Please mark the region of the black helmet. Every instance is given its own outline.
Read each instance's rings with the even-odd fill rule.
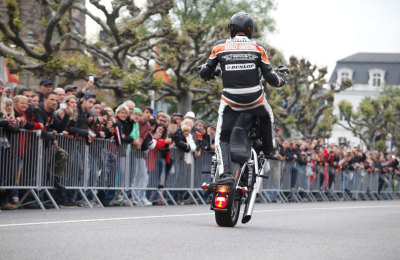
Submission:
[[[253,34],[255,30],[255,24],[251,16],[247,13],[243,12],[239,12],[239,13],[234,14],[231,18],[228,28],[230,32],[232,39],[238,32],[242,32],[245,33],[248,38],[252,38]]]

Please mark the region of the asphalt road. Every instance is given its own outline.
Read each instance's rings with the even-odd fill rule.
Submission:
[[[252,221],[245,225],[240,223],[234,228],[221,228],[215,224],[213,212],[206,206],[157,206],[142,208],[117,207],[113,208],[46,210],[48,211],[34,210],[0,211],[0,259],[16,259],[223,259],[382,259],[400,259],[400,201],[390,201],[313,203],[285,204],[256,204]]]

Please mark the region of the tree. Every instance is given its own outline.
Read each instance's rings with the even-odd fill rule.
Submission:
[[[341,101],[339,105],[340,112],[343,114],[346,124],[340,123],[338,124],[350,131],[364,142],[368,150],[377,149],[383,151],[385,148],[384,138],[387,133],[391,133],[393,142],[398,152],[400,145],[400,134],[398,130],[400,126],[400,90],[395,88],[388,88],[382,92],[378,98],[367,97],[362,100],[355,113],[352,104],[346,101]]]
[[[333,109],[334,93],[344,90],[352,85],[352,81],[345,81],[339,86],[331,85],[327,88],[325,79],[327,72],[327,67],[320,68],[305,59],[299,59],[293,56],[290,57],[288,66],[290,73],[287,77],[287,84],[283,88],[275,89],[270,87],[266,88],[268,100],[274,112],[276,125],[281,128],[285,136],[297,136],[301,135],[309,137],[316,137],[320,138],[329,137],[333,126],[338,120],[332,115]],[[286,64],[281,55],[275,49],[270,48],[270,57],[273,64]]]
[[[146,61],[147,57],[141,58],[150,54],[152,48],[164,40],[165,36],[169,35],[171,26],[168,16],[169,10],[173,7],[172,0],[149,0],[145,8],[141,10],[131,0],[115,0],[111,2],[111,12],[98,0],[90,0],[90,3],[100,10],[107,17],[104,21],[92,14],[82,2],[73,0],[55,1],[43,0],[39,1],[43,15],[41,21],[45,32],[43,36],[35,46],[29,46],[21,36],[23,28],[19,14],[19,3],[15,0],[6,0],[7,22],[0,21],[0,29],[2,40],[0,44],[0,54],[7,56],[11,61],[12,69],[17,70],[27,69],[38,75],[57,76],[63,76],[67,79],[66,84],[78,79],[83,79],[90,73],[96,72],[99,74],[95,80],[96,85],[101,88],[114,90],[118,97],[122,97],[126,88],[137,86],[139,81],[145,81],[145,71],[150,79],[153,72],[147,73],[150,70],[148,64],[138,66],[142,60]],[[78,10],[92,19],[102,28],[104,37],[92,45],[74,27],[68,16],[68,12],[72,10]],[[79,53],[67,51],[63,48],[66,42],[71,40],[79,43],[82,49]],[[150,26],[157,22],[157,26]],[[149,87],[154,87],[152,83]]]

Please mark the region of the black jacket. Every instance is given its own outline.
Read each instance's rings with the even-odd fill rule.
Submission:
[[[77,136],[87,137],[89,133],[89,130],[87,126],[87,122],[88,112],[86,111],[84,112],[80,104],[79,103],[77,108],[78,110],[78,116],[76,120],[71,120],[68,125],[67,130],[68,131],[70,135]]]
[[[190,150],[190,145],[187,144],[187,141],[185,137],[183,136],[182,131],[180,125],[172,138],[175,143],[176,147],[177,147],[181,150],[185,152],[189,152]]]
[[[263,91],[261,88],[257,88],[260,84],[260,71],[267,83],[275,87],[283,86],[285,83],[284,79],[277,75],[273,70],[266,52],[265,48],[245,36],[237,36],[233,38],[221,40],[216,43],[207,61],[207,64],[200,71],[200,77],[205,80],[212,78],[214,71],[219,62],[222,72],[223,90],[222,97],[241,104],[249,103],[259,98]]]
[[[123,121],[117,117],[117,123],[116,121],[117,128],[121,137],[121,142],[130,143],[131,143],[134,141],[130,134],[132,131],[133,125],[133,121],[128,118],[128,119]]]
[[[49,112],[45,111],[43,102],[41,103],[40,103],[36,113],[35,114],[35,122],[44,124],[44,129],[42,129],[42,137],[47,140],[51,140],[51,141],[56,139],[52,132],[54,129],[58,132],[62,131],[65,124],[67,124],[63,120],[67,120],[65,118],[62,120],[59,120],[55,114],[53,110]]]

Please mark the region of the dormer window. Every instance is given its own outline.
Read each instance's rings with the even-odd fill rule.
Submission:
[[[343,80],[348,79],[352,80],[353,76],[353,70],[348,68],[341,68],[337,70],[337,84],[341,84]]]
[[[369,70],[369,82],[368,82],[370,86],[379,87],[384,86],[385,82],[384,78],[385,76],[385,71],[381,69],[371,69],[373,70]]]

